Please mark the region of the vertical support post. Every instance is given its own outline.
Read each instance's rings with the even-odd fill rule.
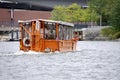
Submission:
[[[36,22],[32,21],[32,35],[36,34],[35,33],[35,23]]]
[[[56,28],[56,39],[59,39],[59,24],[58,23],[54,24],[57,26],[55,26]]]
[[[59,42],[59,23],[57,23],[55,24],[56,30],[56,40],[58,40],[57,43],[57,50],[60,51],[60,46],[58,46],[62,44],[60,43]]]
[[[14,40],[13,36],[14,38],[14,9],[12,8],[10,12],[11,22],[11,28],[12,26],[11,35],[11,40]]]
[[[43,21],[42,22],[43,33],[43,39],[45,36],[45,24],[44,26],[45,22]]]
[[[16,40],[19,40],[19,31],[17,27],[16,32]]]
[[[32,26],[32,30],[31,39],[31,50],[35,50],[35,21],[30,22],[32,23],[31,28]]]
[[[14,9],[12,8],[10,12],[11,22],[11,27],[15,28],[14,27]]]
[[[43,31],[43,40],[45,36],[45,23],[46,22],[42,21],[42,25]]]
[[[100,28],[102,25],[102,15],[100,15]]]
[[[23,33],[22,29],[23,31],[22,25],[23,27],[22,23],[19,23],[20,29],[20,50],[24,49],[23,48],[23,41],[22,43],[23,37]]]
[[[10,41],[13,41],[14,39],[14,32],[13,27],[10,32]]]

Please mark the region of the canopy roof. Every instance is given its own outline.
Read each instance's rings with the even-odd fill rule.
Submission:
[[[34,19],[32,20],[28,20],[24,21],[20,20],[17,22],[22,23],[28,23],[34,21],[44,21],[50,23],[60,23],[58,24],[69,26],[74,27],[74,24],[72,23],[60,21],[51,20],[41,19]]]

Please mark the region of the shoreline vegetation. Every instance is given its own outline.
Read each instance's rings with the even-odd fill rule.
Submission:
[[[115,29],[114,27],[109,27],[107,28],[103,28],[100,33],[102,35],[109,38],[111,40],[115,40],[120,39],[120,31]]]

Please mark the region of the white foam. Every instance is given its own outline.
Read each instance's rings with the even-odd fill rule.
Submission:
[[[14,54],[18,55],[22,55],[26,54],[30,55],[31,54],[44,54],[42,52],[38,52],[32,51],[25,52],[20,50],[20,51],[15,52]]]

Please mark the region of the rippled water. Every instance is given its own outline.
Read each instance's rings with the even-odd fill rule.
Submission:
[[[73,52],[64,53],[46,54],[39,53],[39,54],[34,52],[30,52],[27,54],[19,51],[19,43],[17,42],[0,42],[0,80],[120,80],[120,42],[112,42],[104,41],[106,42],[96,41],[79,41],[77,45],[77,51]]]

